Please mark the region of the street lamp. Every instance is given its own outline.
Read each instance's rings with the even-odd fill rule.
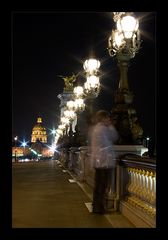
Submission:
[[[146,146],[149,150],[149,142],[150,138],[148,137],[146,137]]]
[[[78,145],[82,144],[82,135],[80,130],[81,130],[79,126],[80,113],[84,111],[85,107],[84,98],[84,90],[82,86],[78,85],[79,86],[74,87],[73,94],[72,99],[73,97],[73,104],[68,102],[67,101],[67,105],[68,109],[72,109],[74,111],[75,115],[75,117],[73,123],[73,127],[74,133],[72,131],[72,125],[69,127],[71,127],[69,133],[71,133],[70,136],[72,141],[72,145]],[[72,132],[73,134],[73,136],[72,136]]]
[[[83,87],[81,86],[77,86],[73,88],[75,89],[73,91],[75,98],[79,98],[83,97],[84,93]]]
[[[74,94],[74,109],[76,113],[80,113],[80,112],[84,111],[85,107],[84,98],[84,90],[82,86],[78,86],[76,87],[75,87],[73,92]]]
[[[23,147],[23,157],[25,157],[25,148],[27,145],[28,144],[24,141],[23,141],[21,146]]]
[[[116,29],[111,31],[112,33],[108,41],[108,49],[110,56],[115,57],[117,59],[120,71],[120,76],[119,85],[114,97],[114,101],[115,105],[112,110],[113,116],[116,122],[116,127],[119,132],[120,136],[119,144],[123,144],[142,144],[142,137],[143,131],[138,122],[135,109],[132,107],[133,97],[132,91],[130,93],[127,75],[130,59],[134,58],[136,54],[139,50],[141,44],[139,28],[139,21],[135,18],[133,13],[129,12],[114,12],[114,22],[116,22]]]
[[[100,61],[92,58],[91,58],[87,60],[86,59],[83,65],[83,67],[86,72],[88,76],[93,75],[97,75],[100,65]]]
[[[116,23],[116,29],[112,30],[112,34],[109,38],[109,43],[108,47],[109,53],[111,56],[115,56],[123,58],[123,55],[127,57],[128,61],[130,60],[128,59],[135,57],[135,55],[138,51],[140,47],[141,44],[139,28],[139,21],[134,17],[133,13],[128,12],[126,13],[118,13],[114,12],[114,20]]]
[[[98,96],[100,89],[99,77],[98,74],[100,65],[100,61],[95,59],[91,59],[85,61],[83,65],[84,70],[85,70],[87,80],[84,85],[84,91],[87,98],[94,98]]]
[[[54,129],[51,129],[52,139],[52,144],[54,144],[56,132],[56,129],[52,128]]]
[[[86,99],[88,110],[89,115],[88,118],[90,123],[92,123],[93,111],[93,101],[98,95],[100,91],[99,74],[100,61],[96,59],[92,58],[86,60],[83,65],[84,71],[85,69],[86,79],[87,79],[85,83],[84,84],[84,91]]]
[[[64,125],[65,125],[65,135],[68,135],[67,131],[68,129],[69,123],[70,125],[70,119],[67,117],[63,116],[62,118],[61,116],[61,124]],[[57,130],[57,132],[58,132],[58,131]]]
[[[14,137],[15,145],[15,163],[17,160],[17,154],[16,143],[18,139],[18,136],[16,136]]]
[[[56,130],[54,129],[52,129],[51,132],[54,136],[56,132]]]

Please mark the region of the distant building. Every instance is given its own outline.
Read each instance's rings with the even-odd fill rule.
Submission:
[[[43,118],[39,117],[37,119],[37,124],[33,127],[31,137],[31,144],[29,141],[29,144],[25,147],[21,146],[21,142],[17,141],[13,142],[12,147],[12,156],[15,161],[19,159],[25,158],[32,159],[43,159],[53,157],[54,153],[51,148],[47,145],[47,134],[46,129],[42,124],[42,119]]]
[[[26,156],[30,154],[30,150],[29,147],[30,147],[27,143],[27,146],[23,147],[19,141],[13,141],[12,144],[12,159],[16,161],[16,159],[20,158],[24,156]]]
[[[33,127],[32,132],[31,138],[31,142],[34,143],[38,140],[43,143],[47,143],[47,136],[46,129],[43,125],[42,127],[42,119],[43,118],[39,117],[37,119],[37,124]]]

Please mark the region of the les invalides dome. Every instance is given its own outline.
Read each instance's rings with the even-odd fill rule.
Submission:
[[[38,140],[43,143],[47,143],[47,139],[46,128],[42,126],[42,119],[43,118],[39,117],[37,119],[37,124],[33,127],[32,132],[31,138],[31,142],[34,143]]]

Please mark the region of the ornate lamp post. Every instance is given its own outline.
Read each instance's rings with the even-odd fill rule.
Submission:
[[[58,127],[56,131],[55,144],[56,146],[57,142],[61,145],[60,146],[64,147],[67,143],[68,135],[68,129],[70,122],[68,118],[64,116],[62,117],[61,117],[59,126]]]
[[[93,58],[90,59],[85,61],[83,65],[83,67],[85,71],[87,80],[84,85],[84,89],[86,97],[89,98],[94,98],[98,96],[100,89],[99,77],[98,74],[100,65],[100,61],[95,59],[91,59]]]
[[[72,99],[73,91],[73,83],[75,82],[76,78],[77,75],[73,74],[72,76],[58,76],[61,77],[64,81],[64,88],[63,93],[58,95],[57,97],[61,100],[60,109],[61,107],[61,117],[65,116],[64,115],[65,109],[66,111],[68,107],[68,110],[73,110],[69,108],[72,108],[73,102],[71,99]],[[69,102],[69,105],[66,104]]]
[[[74,125],[76,124],[76,120],[77,116],[75,112],[75,104],[74,100],[69,100],[66,104],[66,111],[64,113],[64,117],[65,115],[68,119],[69,118],[70,123],[69,124],[69,136],[72,137],[74,129]],[[73,92],[71,98],[72,99],[73,97]]]
[[[73,140],[73,144],[76,146],[86,145],[85,144],[85,139],[84,135],[81,131],[81,127],[79,122],[81,121],[81,113],[85,110],[84,95],[84,90],[82,86],[76,86],[74,89],[73,94],[74,92],[74,110],[76,114],[76,119],[75,132]]]
[[[76,78],[77,75],[73,74],[70,76],[58,76],[61,77],[64,81],[64,88],[63,93],[62,93],[57,96],[61,101],[60,106],[61,110],[61,120],[62,118],[63,116],[63,122],[61,121],[64,126],[63,130],[62,128],[62,133],[57,133],[57,136],[56,141],[62,142],[64,140],[61,138],[67,138],[68,136],[68,131],[69,127],[71,130],[72,121],[71,124],[69,120],[65,120],[66,117],[66,119],[70,118],[69,114],[72,114],[72,112],[70,113],[67,112],[67,110],[73,110],[71,109],[70,109],[73,104],[72,98],[73,92],[73,83],[75,82]],[[70,105],[67,105],[67,103],[70,103]],[[66,111],[66,116],[65,116],[64,112],[65,113]]]
[[[85,61],[83,65],[84,70],[85,70],[87,80],[84,85],[84,91],[86,98],[87,105],[87,109],[89,113],[89,119],[90,123],[92,123],[93,111],[93,102],[94,100],[98,95],[100,91],[100,86],[98,72],[99,74],[100,61],[92,58],[90,59]]]
[[[114,101],[115,105],[113,109],[112,108],[113,117],[116,123],[116,127],[119,132],[120,136],[119,144],[142,144],[142,137],[143,131],[138,122],[135,109],[132,107],[133,97],[132,91],[130,93],[127,75],[129,63],[130,63],[130,59],[134,58],[136,54],[140,48],[141,43],[139,29],[139,24],[138,20],[134,17],[133,13],[127,12],[114,12],[114,20],[116,23],[116,28],[117,29],[113,30],[108,42],[108,49],[110,56],[115,57],[117,59],[120,71],[120,76],[119,85],[114,97]]]
[[[79,113],[80,112],[84,111],[85,107],[84,98],[83,100],[84,95],[84,91],[82,86],[78,86],[74,88],[74,99],[75,97],[74,104],[75,112]]]

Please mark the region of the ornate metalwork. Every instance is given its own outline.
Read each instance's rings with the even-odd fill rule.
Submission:
[[[110,56],[121,55],[127,55],[127,57],[131,58],[135,57],[135,54],[139,51],[142,40],[141,42],[140,38],[140,31],[135,29],[132,33],[132,37],[130,38],[126,38],[125,34],[123,29],[120,29],[120,30],[116,28],[116,30],[112,30],[111,36],[109,38],[108,45],[108,49]],[[122,18],[126,16],[130,16],[134,15],[130,12],[131,13],[119,12],[114,12],[114,18],[113,18],[116,23],[120,21],[121,23]]]
[[[125,12],[113,12],[113,16],[114,22],[116,22],[120,19],[123,14],[125,14]]]
[[[119,133],[120,137],[118,144],[142,144],[142,139],[143,131],[137,120],[136,111],[131,107],[133,100],[133,95],[129,89],[128,79],[127,75],[130,59],[135,57],[135,54],[139,51],[141,43],[140,37],[140,33],[138,29],[139,24],[137,20],[134,18],[132,13],[120,12],[114,12],[114,22],[116,22],[116,28],[117,29],[113,30],[108,42],[108,49],[110,56],[117,58],[120,71],[120,76],[119,85],[114,97],[115,105],[112,111],[113,115],[115,119],[115,125]],[[130,109],[134,111],[134,113],[130,113]]]

